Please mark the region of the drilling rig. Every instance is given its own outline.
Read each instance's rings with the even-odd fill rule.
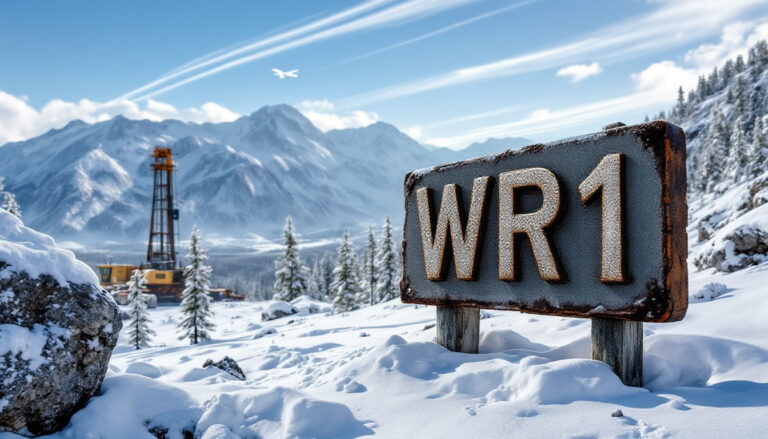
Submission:
[[[141,269],[146,279],[146,287],[144,292],[158,302],[181,302],[183,286],[183,271],[177,258],[176,246],[178,229],[179,211],[175,204],[174,189],[174,165],[171,149],[164,147],[156,147],[152,155],[154,159],[152,166],[154,178],[146,261],[139,265],[119,264],[103,264],[97,266],[102,287],[113,293],[116,300],[123,305],[127,300],[127,283],[134,270]],[[235,293],[232,289],[211,288],[211,295],[214,300],[243,300],[245,296]]]

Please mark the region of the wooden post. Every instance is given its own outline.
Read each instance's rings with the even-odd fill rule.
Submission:
[[[468,308],[456,306],[446,306],[438,305],[436,313],[436,321],[437,343],[451,351],[469,353],[477,353],[479,344],[479,333],[480,313],[479,309]]]
[[[625,385],[639,387],[643,386],[643,323],[635,321],[625,321],[621,320],[593,318],[591,332],[591,349],[592,359],[603,362],[610,366]]]

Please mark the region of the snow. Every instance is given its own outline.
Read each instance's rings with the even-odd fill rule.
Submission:
[[[8,277],[11,273],[25,271],[33,278],[46,274],[53,276],[61,286],[67,287],[69,282],[80,284],[90,283],[95,286],[99,284],[98,279],[93,270],[84,263],[76,259],[71,251],[57,247],[54,241],[51,237],[33,230],[24,226],[21,220],[5,211],[0,210],[0,259],[9,265],[0,272],[0,276]]]
[[[262,313],[262,320],[272,320],[298,313],[298,309],[289,303],[284,301],[276,300],[268,304],[265,309]]]
[[[77,437],[112,438],[149,438],[144,422],[169,429],[168,437],[180,437],[182,429],[194,426],[196,438],[347,438],[372,435],[385,438],[424,437],[767,437],[768,427],[768,341],[764,327],[768,307],[764,290],[768,262],[733,273],[691,272],[689,290],[696,292],[718,283],[729,287],[714,300],[692,301],[684,321],[664,324],[644,324],[644,388],[625,387],[605,364],[590,360],[590,320],[542,316],[490,310],[481,322],[480,354],[453,353],[434,343],[434,307],[403,304],[396,300],[336,316],[326,310],[262,322],[259,315],[276,302],[214,303],[214,338],[195,346],[177,338],[178,307],[165,306],[149,311],[157,335],[148,349],[133,350],[123,330],[101,395],[92,399],[54,439]],[[218,359],[230,355],[246,373],[243,382],[218,369],[201,367],[207,358]],[[0,439],[19,438],[0,433]],[[610,417],[619,409],[624,417]]]
[[[43,364],[47,362],[47,359],[43,357],[43,350],[45,347],[47,339],[47,329],[44,325],[36,324],[31,328],[27,328],[11,324],[0,324],[0,357],[9,354],[13,357],[17,355],[20,359],[28,362],[29,369],[36,370]]]

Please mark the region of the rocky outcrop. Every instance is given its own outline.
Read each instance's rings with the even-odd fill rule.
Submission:
[[[98,392],[107,370],[109,360],[122,326],[117,307],[111,297],[99,288],[96,276],[85,264],[76,260],[71,252],[57,248],[51,238],[28,229],[17,219],[2,211],[0,215],[0,432],[12,432],[24,435],[39,435],[54,432],[66,425],[70,417]]]
[[[704,269],[714,267],[717,271],[732,272],[753,265],[758,264],[768,259],[768,232],[757,227],[741,226],[724,235],[722,240],[715,240],[701,252],[697,256],[694,260],[694,264],[700,269]]]

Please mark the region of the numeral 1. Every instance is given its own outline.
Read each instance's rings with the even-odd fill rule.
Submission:
[[[578,189],[583,203],[587,203],[600,189],[601,195],[602,223],[601,244],[601,267],[600,280],[605,283],[620,283],[626,281],[623,256],[623,238],[622,215],[623,203],[622,194],[623,166],[624,156],[620,153],[606,155],[588,177],[580,184]]]

